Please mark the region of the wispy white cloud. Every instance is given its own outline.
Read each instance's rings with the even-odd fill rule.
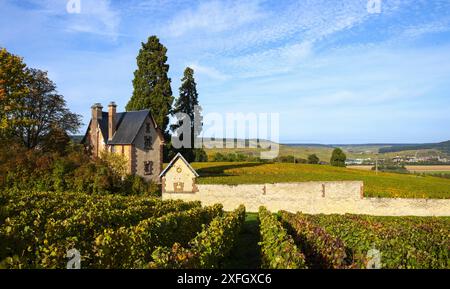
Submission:
[[[192,63],[188,66],[194,70],[196,74],[204,75],[209,78],[215,80],[222,81],[227,80],[231,77],[219,71],[215,68],[197,64],[196,63]]]
[[[73,11],[66,8],[69,1],[53,0],[28,0],[35,8],[32,10],[34,14],[44,19],[52,25],[56,22],[60,29],[67,32],[86,33],[106,36],[114,40],[116,40],[119,34],[120,15],[118,11],[112,8],[112,2],[109,0],[80,0],[74,3],[80,4],[80,13],[73,13]]]
[[[247,50],[250,46],[254,51],[254,48],[277,45],[286,41],[310,41],[323,38],[338,32],[347,30],[374,17],[366,11],[367,0],[353,0],[336,3],[324,0],[314,1],[293,1],[284,3],[280,7],[269,9],[263,6],[264,2],[251,2],[253,9],[248,9],[244,6],[236,6],[235,10],[225,9],[219,12],[232,18],[233,14],[245,15],[247,12],[249,16],[243,18],[249,21],[241,22],[233,18],[227,27],[231,31],[222,31],[223,33],[217,34],[212,30],[202,29],[195,30],[188,36],[192,42],[198,43],[200,49],[219,49],[218,52],[241,52]],[[192,9],[180,12],[180,16],[188,14],[194,23],[206,23],[210,29],[214,29],[214,17],[205,17],[206,13],[197,8],[194,13]],[[383,16],[398,10],[401,2],[393,0],[383,4]],[[174,24],[181,23],[179,16],[175,16],[169,23],[169,27]],[[238,7],[242,9],[239,13],[235,11]],[[263,17],[254,17],[254,15],[263,15]],[[232,26],[237,22],[241,26]],[[208,23],[204,18],[210,18]]]
[[[108,36],[115,40],[117,39],[119,32],[120,14],[111,7],[111,0],[81,0],[81,14],[71,14],[68,19],[67,26],[67,30],[75,32],[90,33]]]
[[[422,23],[424,24],[410,26],[405,29],[404,30],[401,36],[408,38],[417,38],[423,36],[423,35],[432,34],[450,31],[450,16],[449,18],[431,22],[432,23]]]
[[[183,11],[172,19],[169,26],[172,32],[167,37],[182,38],[176,43],[182,43],[186,51],[196,51],[203,54],[206,62],[214,61],[219,64],[221,70],[233,71],[233,77],[257,77],[288,72],[298,68],[302,61],[314,55],[317,46],[321,41],[330,39],[335,35],[349,30],[374,17],[367,10],[367,1],[359,0],[347,1],[330,5],[330,1],[318,0],[316,1],[296,1],[271,10],[264,9],[264,2],[258,1],[252,1],[249,9],[245,5],[227,4],[219,4],[220,2],[208,2],[201,4],[196,8]],[[402,3],[398,1],[392,1],[383,6],[383,13],[389,14],[398,9]],[[191,32],[183,38],[187,31]],[[197,63],[202,64],[201,58]]]
[[[309,41],[305,41],[300,43],[291,44],[281,47],[270,49],[255,53],[239,56],[226,58],[223,62],[223,65],[234,72],[235,77],[247,78],[250,77],[258,77],[272,75],[289,72],[289,71],[298,67],[299,63],[311,55],[312,51],[313,43]]]
[[[194,9],[188,9],[181,12],[172,19],[167,30],[172,36],[180,36],[193,30],[211,32],[211,33],[220,32],[235,28],[262,18],[264,14],[259,8],[259,1],[253,0],[247,1],[230,1],[222,2],[224,1],[201,2],[199,6]]]

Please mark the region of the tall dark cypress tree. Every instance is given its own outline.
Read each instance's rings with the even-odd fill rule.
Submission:
[[[196,87],[196,83],[194,77],[194,71],[189,67],[187,67],[184,72],[184,76],[181,80],[182,82],[180,89],[179,88],[180,93],[179,97],[176,101],[173,111],[174,114],[179,113],[184,113],[188,115],[191,121],[191,135],[192,139],[191,143],[193,146],[193,140],[196,136],[194,130],[194,117],[202,117],[196,114],[200,113],[199,111],[195,112],[195,106],[199,105],[198,97],[198,93]],[[182,119],[178,119],[176,123],[170,127],[174,130],[180,127]]]
[[[198,94],[194,77],[194,73],[193,68],[187,67],[184,72],[183,78],[181,79],[182,83],[180,89],[179,88],[180,93],[179,97],[176,101],[173,111],[174,114],[179,113],[183,113],[190,117],[191,141],[190,139],[191,148],[184,148],[176,150],[177,152],[181,152],[188,161],[206,161],[207,159],[206,153],[201,149],[194,149],[194,141],[201,132],[202,121],[201,110],[198,99]],[[171,125],[171,129],[176,132],[184,120],[182,118],[176,120],[175,124]]]
[[[162,45],[156,36],[151,36],[146,43],[142,43],[142,46],[137,57],[137,69],[134,73],[133,88],[134,86],[133,94],[130,100],[126,106],[126,111],[150,109],[155,120],[159,127],[165,132],[169,122],[169,116],[174,98],[173,98],[170,84],[171,80],[168,76],[169,65],[167,63],[167,48]]]

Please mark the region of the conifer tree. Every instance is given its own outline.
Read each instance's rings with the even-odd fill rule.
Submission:
[[[151,36],[146,43],[142,43],[142,46],[137,57],[137,69],[134,73],[133,88],[134,88],[132,97],[126,106],[126,111],[150,109],[153,116],[158,126],[165,132],[169,122],[169,116],[174,98],[173,98],[170,84],[171,80],[168,76],[169,65],[167,63],[167,48],[162,45],[156,36]]]
[[[177,118],[175,123],[170,127],[178,136],[185,140],[185,137],[190,137],[189,146],[174,150],[181,153],[188,161],[206,161],[207,157],[206,154],[202,148],[195,148],[195,141],[201,132],[202,124],[201,108],[199,107],[198,94],[194,77],[194,72],[192,68],[187,67],[184,72],[183,78],[181,80],[182,84],[179,90],[180,92],[179,98],[176,101],[173,111],[174,114]],[[189,130],[189,134],[184,135],[185,133],[182,129],[182,123],[184,129],[186,124],[185,121],[190,124]],[[177,113],[183,113],[183,116],[177,115]],[[190,118],[188,120],[184,118]]]
[[[190,117],[191,131],[191,143],[193,148],[193,141],[198,135],[201,131],[201,117],[199,107],[198,94],[194,77],[194,71],[190,67],[186,67],[183,78],[181,79],[182,83],[180,89],[179,88],[180,93],[179,97],[176,101],[173,111],[174,114],[179,113],[183,113]],[[175,130],[181,126],[182,119],[177,119],[176,123],[170,127]],[[199,127],[195,130],[196,125]]]

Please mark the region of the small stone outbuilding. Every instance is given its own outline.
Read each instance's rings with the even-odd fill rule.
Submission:
[[[198,190],[196,183],[196,179],[199,175],[191,166],[179,152],[171,161],[166,168],[162,171],[160,175],[162,186],[162,192],[179,193],[196,193]]]

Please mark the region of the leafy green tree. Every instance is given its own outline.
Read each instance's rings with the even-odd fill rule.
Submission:
[[[205,151],[206,150],[200,149],[194,149],[194,160],[192,161],[199,162],[206,162],[208,161],[208,157]]]
[[[311,164],[318,164],[320,160],[319,159],[317,155],[316,154],[312,154],[308,156],[308,163]]]
[[[66,131],[57,126],[53,126],[49,131],[47,135],[43,137],[42,142],[42,150],[47,153],[52,152],[56,152],[60,154],[61,155],[65,155],[67,152],[67,150],[70,146],[71,140],[69,136]]]
[[[339,148],[335,148],[332,153],[332,155],[330,161],[330,162],[332,166],[341,167],[345,167],[346,156],[344,152]]]
[[[170,84],[171,80],[168,76],[169,65],[167,63],[167,48],[162,45],[156,36],[151,36],[146,43],[142,43],[142,46],[137,57],[137,69],[134,73],[133,88],[134,88],[132,97],[126,106],[127,111],[150,109],[155,120],[158,126],[165,132],[169,122],[169,116],[174,98],[173,98]]]
[[[221,153],[216,153],[213,157],[213,161],[216,162],[220,162],[225,161],[226,156]]]
[[[112,153],[105,151],[104,150],[101,154],[101,158],[109,167],[115,174],[121,177],[121,178],[126,176],[128,172],[127,162],[127,158],[124,156],[118,153]]]
[[[3,140],[7,139],[21,142],[26,148],[30,149],[38,147],[42,148],[45,141],[58,139],[62,140],[61,136],[69,132],[76,133],[81,123],[81,116],[70,112],[62,95],[58,94],[56,90],[56,86],[48,77],[46,72],[36,69],[28,68],[21,58],[11,54],[4,49],[0,49],[0,134]],[[59,134],[54,138],[50,137],[52,133]]]
[[[283,156],[280,156],[275,159],[274,160],[274,161],[282,163],[296,163],[296,159],[295,156],[291,155],[287,155]]]
[[[0,48],[0,138],[6,138],[10,136],[13,127],[23,121],[23,119],[17,119],[14,117],[17,113],[24,109],[24,107],[21,102],[22,97],[27,94],[29,89],[26,84],[30,76],[26,67],[26,65],[21,57],[11,54],[4,48]]]
[[[56,86],[48,77],[46,72],[36,69],[27,69],[30,76],[26,84],[29,92],[21,96],[20,101],[23,109],[13,114],[15,119],[23,120],[14,126],[14,135],[21,139],[27,148],[34,148],[42,144],[45,140],[52,139],[50,135],[54,133],[60,134],[64,132],[76,133],[81,124],[81,116],[73,113],[67,108],[65,98],[57,92]]]

